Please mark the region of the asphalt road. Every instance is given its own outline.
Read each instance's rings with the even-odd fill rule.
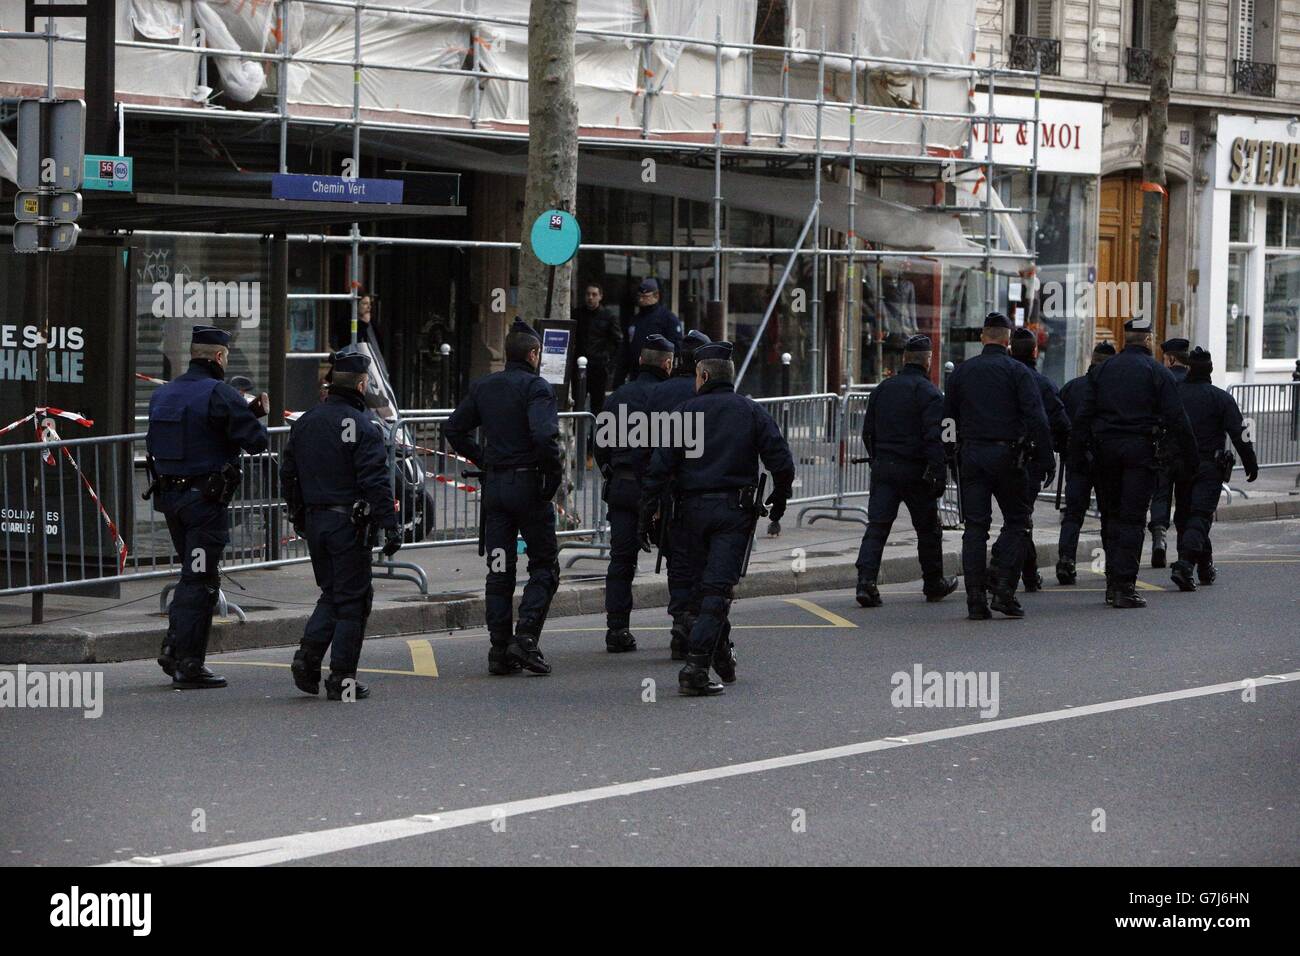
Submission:
[[[292,688],[285,648],[221,655],[210,663],[232,681],[223,691],[173,692],[152,662],[94,665],[104,676],[103,716],[93,720],[72,709],[0,709],[0,860],[13,865],[89,864],[141,860],[166,863],[443,864],[1300,864],[1300,521],[1218,526],[1220,582],[1193,595],[1174,592],[1165,572],[1145,571],[1147,611],[1106,609],[1098,577],[1024,597],[1027,619],[967,622],[960,591],[940,605],[925,604],[917,584],[886,587],[884,608],[863,610],[846,591],[740,601],[733,608],[741,680],[716,699],[680,698],[662,610],[639,612],[632,619],[642,650],[608,656],[599,617],[553,620],[542,641],[555,674],[492,679],[485,673],[486,639],[481,630],[368,642],[362,659],[374,697],[351,705],[309,698]],[[949,697],[938,706],[896,706],[922,696],[897,683],[919,665],[922,671],[975,672],[989,693],[983,708]]]

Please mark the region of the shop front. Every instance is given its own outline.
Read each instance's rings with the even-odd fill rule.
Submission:
[[[1199,266],[1206,288],[1196,320],[1196,342],[1206,344],[1215,357],[1217,383],[1286,382],[1300,366],[1300,337],[1297,327],[1300,310],[1300,122],[1239,115],[1218,116],[1215,148],[1207,154],[1213,188],[1203,191],[1201,207],[1203,238]]]

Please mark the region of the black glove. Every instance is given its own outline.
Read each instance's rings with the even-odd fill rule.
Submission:
[[[642,551],[651,552],[657,539],[656,517],[658,512],[658,501],[652,499],[642,503],[639,512],[637,530],[638,545]]]
[[[779,533],[779,522],[786,512],[788,493],[775,490],[766,499],[765,504],[768,508],[768,516],[771,522],[778,525],[778,529],[776,533]],[[773,533],[769,529],[769,534]]]
[[[926,466],[922,479],[925,483],[928,496],[932,498],[941,498],[946,490],[946,469],[944,463],[932,462]]]
[[[770,520],[767,530],[767,535],[771,537],[779,536],[781,532],[781,528],[779,520]]]
[[[384,530],[384,544],[381,552],[386,556],[390,557],[398,551],[402,545],[402,536],[398,529],[394,528]]]
[[[1253,482],[1258,478],[1259,472],[1258,464],[1252,464],[1245,467],[1244,465],[1247,482]]]
[[[544,501],[552,501],[561,485],[563,478],[563,473],[562,469],[558,469],[552,472],[543,473],[541,489],[541,496]]]
[[[1056,473],[1056,465],[1054,459],[1042,466],[1040,470],[1043,477],[1041,483],[1043,487],[1048,487],[1053,483]]]

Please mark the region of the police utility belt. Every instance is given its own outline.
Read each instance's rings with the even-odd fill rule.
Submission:
[[[692,491],[685,491],[680,494],[680,499],[711,499],[724,500],[729,504],[746,511],[754,511],[762,506],[758,499],[758,486],[751,484],[740,488]]]
[[[227,463],[221,471],[191,476],[157,475],[153,468],[153,461],[149,458],[147,465],[153,481],[141,497],[146,501],[156,492],[182,492],[193,488],[198,489],[205,499],[225,505],[230,503],[238,492],[242,478],[241,468],[233,463]]]

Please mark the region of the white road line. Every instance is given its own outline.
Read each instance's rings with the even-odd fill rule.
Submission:
[[[1171,702],[1245,690],[1249,684],[1246,679],[959,726],[909,735],[905,738],[887,738],[571,792],[431,814],[425,814],[247,842],[110,863],[104,866],[161,865],[251,866],[283,863],[510,817],[649,792],[857,756],[870,753]],[[1248,679],[1260,688],[1300,680],[1300,671]]]

